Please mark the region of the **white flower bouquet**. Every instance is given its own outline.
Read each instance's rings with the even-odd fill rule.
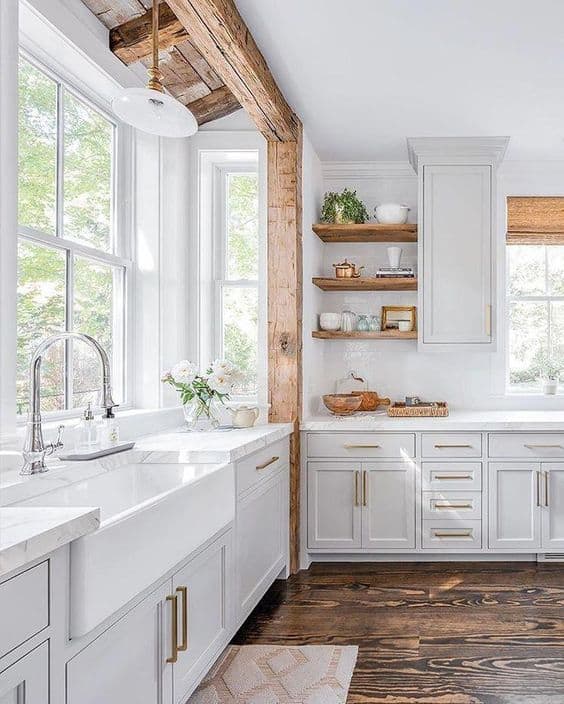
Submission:
[[[169,371],[165,371],[161,377],[162,383],[168,383],[179,392],[184,411],[186,421],[190,430],[208,430],[215,429],[219,424],[216,414],[216,404],[229,400],[229,395],[240,375],[238,370],[231,362],[224,360],[215,360],[204,373],[199,373],[196,365],[188,360],[182,360],[173,366]]]

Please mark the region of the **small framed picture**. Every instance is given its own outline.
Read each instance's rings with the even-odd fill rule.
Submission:
[[[382,331],[391,330],[397,330],[401,332],[408,332],[415,331],[417,323],[416,318],[416,306],[382,306],[381,327]]]

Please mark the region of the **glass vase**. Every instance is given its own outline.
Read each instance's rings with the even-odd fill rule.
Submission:
[[[187,430],[193,432],[210,432],[216,430],[219,425],[217,402],[213,399],[204,401],[196,397],[182,406]]]

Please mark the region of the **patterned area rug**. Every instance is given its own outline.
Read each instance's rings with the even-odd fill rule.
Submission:
[[[186,704],[345,704],[358,650],[357,646],[308,646],[298,647],[249,645],[251,646],[230,646],[215,665]]]

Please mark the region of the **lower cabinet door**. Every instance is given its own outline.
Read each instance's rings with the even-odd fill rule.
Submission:
[[[361,481],[362,477],[360,463],[316,462],[308,462],[308,548],[313,549],[352,549],[361,547]]]
[[[129,701],[138,704],[154,704],[159,701],[165,704],[172,701],[172,665],[166,662],[173,654],[171,639],[171,607],[166,598],[171,592],[170,581],[151,594],[69,661],[66,667],[67,704],[124,704]]]
[[[541,494],[542,534],[542,549],[549,551],[564,551],[564,463],[542,463],[541,468],[543,481]]]
[[[529,549],[534,551],[541,546],[541,510],[542,478],[539,464],[531,463],[489,463],[489,548],[494,549]]]
[[[44,642],[12,665],[0,673],[0,704],[46,704],[49,700],[49,649],[48,642]]]
[[[237,574],[237,621],[242,622],[255,606],[287,563],[288,541],[288,469],[286,468],[238,501],[237,516],[236,570]]]
[[[409,461],[404,462],[394,462],[368,463],[362,465],[362,501],[363,505],[362,524],[362,547],[384,549],[415,549],[415,464]]]
[[[177,609],[177,636],[178,652],[176,662],[173,666],[174,702],[184,703],[202,677],[226,645],[230,637],[231,617],[231,595],[233,588],[230,578],[232,571],[231,543],[233,530],[229,530],[198,555],[173,577],[173,593],[176,597]]]

